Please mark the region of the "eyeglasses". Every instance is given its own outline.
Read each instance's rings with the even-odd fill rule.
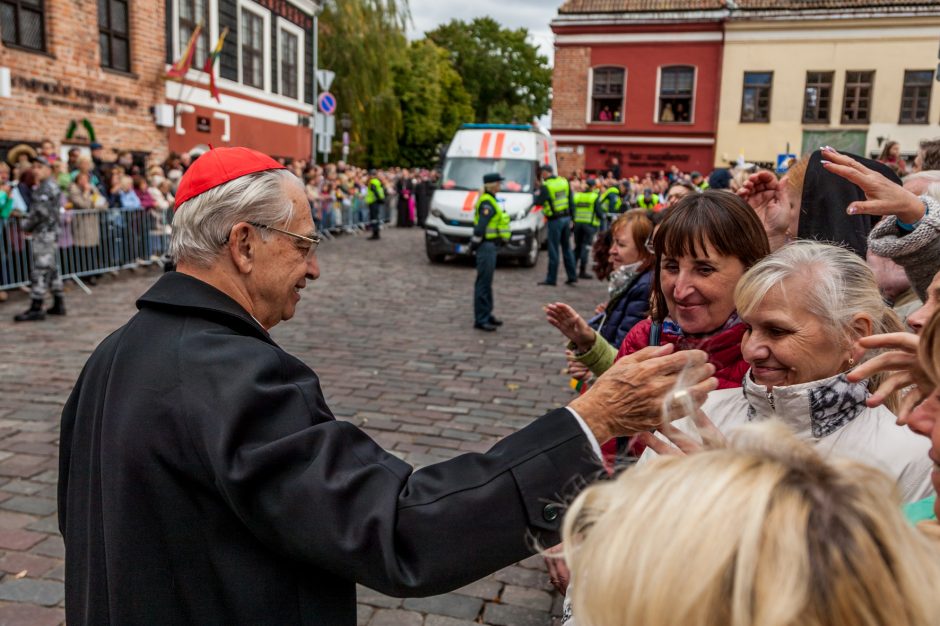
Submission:
[[[269,230],[289,236],[306,244],[296,246],[299,251],[303,253],[304,257],[309,260],[315,253],[318,246],[322,239],[316,236],[310,237],[298,234],[274,227],[254,222],[246,222],[257,228]]]

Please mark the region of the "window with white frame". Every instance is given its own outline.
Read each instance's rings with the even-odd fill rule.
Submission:
[[[239,82],[247,86],[270,91],[270,13],[256,4],[249,2],[241,2],[239,10]]]
[[[592,80],[592,102],[591,121],[598,122],[618,122],[622,121],[625,80],[625,69],[616,67],[599,67],[593,69]]]
[[[657,110],[658,114],[657,121],[661,123],[690,123],[692,119],[695,77],[695,68],[691,66],[665,66],[660,68],[659,100]]]
[[[278,52],[277,66],[278,70],[278,93],[291,99],[303,99],[303,94],[303,62],[304,34],[303,29],[281,18],[278,18],[277,48]]]
[[[176,58],[180,58],[185,52],[188,44],[197,25],[201,25],[201,31],[196,39],[192,67],[196,69],[203,69],[208,52],[209,44],[209,0],[178,0],[178,33]]]

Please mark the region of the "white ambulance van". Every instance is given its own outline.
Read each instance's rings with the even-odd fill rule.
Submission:
[[[427,256],[433,262],[443,262],[448,255],[469,256],[475,206],[481,190],[483,175],[497,171],[505,178],[497,200],[510,217],[511,240],[499,249],[499,257],[517,258],[524,267],[534,266],[547,235],[546,222],[540,207],[534,203],[540,166],[546,164],[556,168],[554,141],[547,132],[530,125],[502,124],[464,124],[456,133],[446,153],[440,185],[433,193],[429,215],[425,223]]]

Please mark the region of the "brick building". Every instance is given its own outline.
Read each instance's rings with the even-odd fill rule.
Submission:
[[[725,13],[722,0],[566,0],[551,24],[555,37],[555,66],[553,84],[552,131],[558,145],[559,171],[565,175],[581,168],[589,172],[607,171],[617,159],[623,175],[641,174],[675,165],[684,170],[711,171],[714,159],[723,40],[722,23]]]
[[[309,159],[311,154],[314,84],[313,71],[313,30],[316,5],[312,0],[165,0],[166,69],[181,56],[197,24],[203,24],[192,66],[184,83],[167,81],[162,95],[174,108],[174,126],[168,130],[170,149],[178,153],[211,144],[215,146],[234,145],[251,147],[274,156]],[[209,75],[202,71],[206,56],[226,27],[228,32],[219,58],[213,68],[221,101],[216,101],[209,91]]]
[[[12,145],[23,142],[38,145],[43,138],[49,138],[64,148],[85,145],[94,137],[109,149],[128,150],[160,160],[167,155],[167,132],[155,124],[151,107],[163,101],[164,83],[163,79],[165,50],[163,6],[159,3],[127,0],[100,0],[96,3],[67,0],[1,0],[0,5],[0,90],[0,159]]]

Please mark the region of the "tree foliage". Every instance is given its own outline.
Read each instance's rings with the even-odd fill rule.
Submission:
[[[504,30],[491,18],[478,18],[468,25],[455,20],[429,33],[425,39],[409,44],[404,34],[410,15],[407,0],[326,0],[319,22],[319,67],[333,70],[337,76],[330,90],[337,96],[339,117],[346,113],[352,123],[350,131],[352,147],[351,161],[378,167],[393,165],[424,166],[432,163],[440,146],[449,140],[461,122],[525,122],[548,111],[551,71],[546,61],[527,40],[527,30]]]
[[[427,37],[449,52],[455,67],[471,97],[476,121],[496,123],[516,122],[523,123],[546,113],[550,105],[551,70],[547,57],[538,53],[536,46],[529,42],[527,29],[503,29],[493,18],[483,17],[468,23],[454,20],[428,33]]]
[[[364,147],[365,151],[357,156],[369,164],[385,165],[395,162],[398,156],[398,139],[403,130],[401,113],[394,89],[392,67],[406,51],[405,26],[410,16],[407,1],[387,0],[327,0],[320,18],[319,66],[333,70],[337,76],[332,87],[338,102],[338,114],[348,113],[352,123],[351,134],[354,145]]]
[[[401,164],[405,166],[420,166],[432,163],[441,145],[450,139],[460,124],[472,118],[473,114],[469,96],[460,77],[452,66],[447,52],[428,39],[412,42],[402,62],[393,67],[395,75],[395,88],[402,114],[403,130],[399,144]]]

